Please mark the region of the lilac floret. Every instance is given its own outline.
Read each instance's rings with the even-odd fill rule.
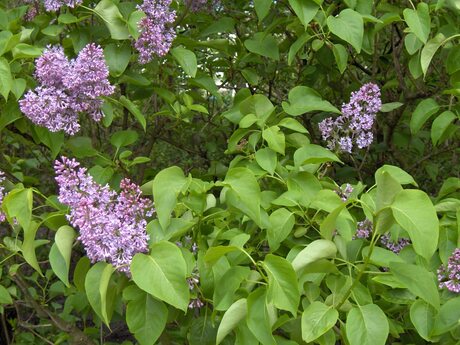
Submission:
[[[392,240],[390,235],[389,234],[385,234],[381,236],[380,241],[385,247],[397,254],[399,254],[403,248],[412,243],[410,240],[405,238],[399,238],[395,241]]]
[[[102,186],[98,184],[76,160],[62,157],[60,161],[55,161],[56,180],[59,186],[59,201],[70,207],[70,213],[68,219],[71,225],[79,229],[79,239],[82,243],[91,262],[105,261],[110,263],[120,271],[130,275],[129,265],[135,253],[148,252],[148,236],[146,232],[147,218],[154,205],[147,199],[142,197],[140,187],[126,179],[120,182],[121,190],[119,194],[110,189],[108,185]]]
[[[449,258],[446,266],[442,265],[437,271],[439,284],[439,288],[441,289],[445,288],[452,292],[460,293],[460,248],[456,248],[452,254]]]
[[[331,149],[351,153],[355,145],[361,149],[370,146],[373,140],[373,135],[372,131],[376,116],[376,114],[381,108],[380,90],[378,86],[372,83],[364,84],[358,91],[351,93],[350,101],[342,106],[341,115],[335,119],[327,118],[318,124],[323,140],[327,141],[327,146]]]
[[[364,220],[357,223],[357,230],[355,235],[354,238],[368,239],[370,236],[372,232],[373,225],[371,221],[367,219]]]
[[[73,8],[83,2],[82,0],[44,0],[44,4],[46,11],[48,11],[55,12],[61,9],[61,7],[67,6],[68,7]]]

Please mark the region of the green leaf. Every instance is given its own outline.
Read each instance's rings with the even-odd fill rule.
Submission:
[[[248,267],[236,266],[229,268],[225,273],[215,284],[213,299],[214,305],[215,310],[226,310],[232,305],[235,295],[235,293],[240,286],[241,282],[247,277],[250,271]]]
[[[4,198],[2,204],[8,218],[11,222],[14,217],[25,231],[30,227],[32,218],[33,196],[33,192],[31,188],[25,189],[14,189],[7,194]]]
[[[187,183],[187,179],[179,167],[173,166],[159,172],[154,178],[152,187],[155,205],[155,207],[160,224],[163,229],[167,228],[170,222],[171,213],[174,209],[177,202],[177,198]]]
[[[78,158],[92,157],[97,155],[98,151],[92,147],[92,143],[90,138],[88,137],[72,137],[67,141],[67,145],[70,150],[71,150],[73,155]]]
[[[390,112],[401,107],[404,104],[400,102],[392,102],[388,103],[382,104],[381,110],[379,111],[384,112]]]
[[[410,55],[412,55],[419,51],[422,46],[423,46],[423,42],[422,41],[418,39],[416,35],[412,33],[410,33],[405,36],[404,40],[404,44],[407,51]]]
[[[428,41],[422,50],[420,60],[421,66],[424,76],[426,76],[427,71],[432,59],[436,52],[441,46],[444,43],[445,37],[442,33],[438,33],[436,36]]]
[[[56,275],[66,286],[70,287],[68,276],[69,272],[71,255],[72,247],[73,242],[76,236],[74,229],[67,225],[65,226],[61,226],[57,231],[55,235],[55,242],[53,245],[49,255],[51,267]]]
[[[131,46],[126,43],[120,45],[112,43],[104,47],[104,53],[105,59],[109,68],[110,75],[117,77],[123,74],[129,63],[131,56]]]
[[[333,236],[334,231],[337,230],[337,221],[340,215],[347,206],[347,203],[341,203],[340,205],[336,207],[333,211],[329,213],[325,219],[321,222],[320,229],[320,233],[323,238],[327,240],[331,240]]]
[[[402,258],[393,252],[389,250],[379,247],[375,246],[372,251],[370,259],[370,262],[379,266],[384,267],[389,267],[390,262],[405,262]],[[365,247],[362,251],[363,257],[369,257],[370,247]]]
[[[142,291],[138,291],[136,298],[128,302],[126,309],[126,321],[130,331],[141,345],[151,345],[155,344],[165,328],[168,316],[168,309],[163,303],[153,298],[148,294]]]
[[[451,48],[450,48],[445,65],[447,72],[451,75],[460,70],[460,45],[456,45]]]
[[[281,242],[289,235],[293,228],[295,224],[295,218],[293,213],[284,208],[279,208],[270,214],[269,218],[270,226],[267,230],[267,237],[270,248],[272,252],[276,251],[279,247]]]
[[[262,135],[263,138],[267,141],[268,145],[272,150],[281,154],[284,155],[285,149],[285,137],[283,132],[281,132],[279,127],[277,126],[272,126],[263,130]]]
[[[388,321],[383,311],[376,304],[368,304],[363,306],[353,307],[349,312],[347,316],[346,329],[346,334],[349,341],[350,345],[385,345],[389,331],[389,326]]]
[[[119,99],[120,103],[133,115],[145,131],[146,131],[146,120],[144,116],[137,106],[130,100],[129,99],[122,95]]]
[[[4,286],[0,285],[0,305],[5,304],[12,304],[13,302],[11,296],[8,291]]]
[[[431,129],[431,137],[433,145],[436,146],[440,141],[443,136],[446,132],[450,125],[457,117],[454,113],[448,110],[442,113],[433,121]]]
[[[302,314],[301,324],[302,330],[302,338],[305,342],[309,343],[315,340],[325,333],[334,326],[337,321],[338,317],[338,311],[331,306],[328,306],[321,302],[315,301],[306,308]]]
[[[197,59],[194,53],[191,51],[182,47],[177,47],[173,49],[172,48],[171,53],[183,69],[185,73],[193,78],[195,78],[197,70]]]
[[[98,262],[87,272],[85,280],[85,289],[88,300],[91,306],[96,313],[107,326],[109,326],[110,321],[113,310],[113,306],[111,302],[111,298],[114,292],[113,288],[109,287],[110,279],[115,269],[110,264],[103,262]]]
[[[216,341],[216,345],[220,344],[225,337],[246,317],[247,313],[247,301],[244,297],[234,302],[228,309],[224,314],[218,328]]]
[[[357,12],[351,9],[345,9],[340,12],[338,16],[329,16],[327,19],[327,24],[329,28],[332,33],[345,41],[350,44],[355,48],[358,53],[360,53],[363,42],[364,30],[364,25],[362,16]]]
[[[332,241],[321,239],[312,242],[299,252],[295,258],[292,262],[292,266],[296,272],[300,272],[304,268],[308,266],[308,265],[321,259],[335,257],[337,251],[337,247]]]
[[[412,323],[415,327],[420,336],[425,340],[430,341],[430,335],[434,325],[436,313],[436,310],[430,305],[421,300],[416,300],[410,308],[410,319]]]
[[[259,32],[254,34],[253,38],[249,39],[244,42],[244,46],[251,52],[274,60],[279,60],[279,49],[277,40],[270,34],[268,34],[263,32]]]
[[[427,120],[439,110],[439,106],[435,100],[431,98],[429,98],[421,101],[417,106],[412,115],[410,122],[410,128],[412,134],[416,134],[422,127]]]
[[[189,302],[189,289],[186,280],[187,266],[180,249],[174,244],[169,242],[160,242],[151,245],[151,255],[147,255],[140,253],[136,254],[133,259],[131,265],[131,271],[132,277],[137,286],[143,290],[149,293],[156,298],[161,300],[185,312],[187,310]]]
[[[19,43],[14,47],[12,51],[14,59],[27,58],[33,58],[38,57],[43,54],[42,53],[43,49],[27,44],[23,43]]]
[[[403,190],[401,186],[391,175],[391,174],[385,171],[380,172],[382,173],[375,174],[377,187],[376,200],[376,207],[375,211],[378,212],[387,206],[391,205],[396,195]]]
[[[262,148],[255,153],[255,157],[256,161],[259,165],[262,168],[268,172],[272,175],[274,174],[278,160],[275,152],[269,148]]]
[[[73,281],[76,288],[80,291],[84,292],[85,290],[85,281],[87,273],[90,269],[91,265],[89,258],[85,256],[82,256],[78,261],[74,271],[73,277]]]
[[[288,57],[288,65],[290,66],[295,57],[299,51],[312,36],[307,32],[304,32],[291,46],[289,50]]]
[[[431,21],[429,13],[429,8],[428,4],[424,3],[418,3],[416,10],[406,8],[403,12],[404,20],[405,18],[406,23],[410,29],[423,43],[427,43],[430,32]]]
[[[278,124],[278,126],[290,129],[297,132],[302,133],[308,133],[308,132],[304,126],[299,122],[296,120],[289,117],[282,119]]]
[[[317,11],[318,13],[319,5],[311,0],[289,0],[289,3],[292,8],[302,24],[304,25],[305,29],[307,29],[310,22],[316,15]]]
[[[134,143],[138,140],[138,134],[136,131],[132,130],[123,130],[115,132],[110,139],[110,143],[117,148],[117,152],[121,147],[124,147],[130,145]]]
[[[413,177],[406,172],[402,169],[396,166],[390,165],[384,165],[378,169],[375,173],[375,179],[377,180],[381,174],[386,173],[387,173],[396,181],[400,184],[403,185],[407,184],[411,184],[417,187],[418,186]]]
[[[269,12],[271,5],[273,0],[254,0],[254,4],[255,10],[259,20],[259,23],[266,17]]]
[[[403,190],[396,196],[391,208],[395,219],[402,228],[407,231],[412,241],[415,252],[429,260],[437,248],[439,233],[439,221],[434,207],[430,199],[427,194],[419,190]]]
[[[265,288],[258,288],[251,293],[247,298],[247,311],[246,322],[249,329],[257,339],[263,345],[275,345],[277,344],[272,334],[269,318],[266,299],[267,299],[267,294]]]
[[[317,111],[322,111],[335,113],[339,114],[340,112],[337,108],[327,101],[323,100],[320,94],[313,89],[305,86],[295,86],[289,93],[288,98],[289,102],[282,102],[282,106],[284,111],[290,115],[296,116],[301,115],[308,112]]]
[[[438,291],[434,275],[421,266],[406,263],[394,262],[390,262],[390,270],[398,281],[406,287],[409,291],[418,296],[438,310],[440,304]]]
[[[295,151],[294,155],[294,162],[296,167],[302,166],[306,164],[314,164],[334,161],[337,162],[341,162],[339,158],[333,153],[329,150],[321,146],[313,144],[308,144]]]
[[[0,58],[0,94],[7,100],[9,94],[12,89],[13,85],[13,79],[11,73],[10,66],[8,62],[5,58],[1,57]]]
[[[129,38],[129,33],[128,29],[127,24],[120,11],[116,5],[112,0],[101,0],[93,10],[103,21],[107,27],[111,35],[112,39],[117,40],[124,40]]]
[[[146,15],[143,11],[137,10],[138,11],[133,11],[129,16],[127,24],[128,24],[128,30],[131,36],[136,40],[138,39],[140,35],[139,24],[140,20],[146,16]]]
[[[339,44],[334,44],[332,48],[332,49],[337,66],[338,69],[341,74],[343,74],[347,67],[348,57],[348,53],[346,49],[343,45]]]
[[[214,264],[224,255],[231,252],[241,250],[241,249],[235,246],[215,246],[217,247],[212,247],[208,249],[204,257],[204,260],[208,263],[212,265]]]
[[[26,86],[26,80],[22,78],[18,78],[13,80],[11,91],[14,95],[17,101],[18,100],[19,100],[24,93]]]
[[[460,319],[460,297],[454,297],[446,301],[441,307],[437,316],[436,317],[434,327],[431,335],[440,335],[454,329],[454,328],[458,327],[458,323]]]
[[[269,280],[267,297],[270,302],[274,304],[277,308],[291,312],[295,317],[300,299],[300,294],[297,282],[296,274],[290,262],[283,258],[270,254],[268,254],[264,260],[263,265],[268,275]]]
[[[228,171],[223,184],[229,187],[231,190],[226,192],[227,202],[231,202],[232,206],[236,207],[242,211],[259,225],[261,220],[260,215],[260,187],[252,171],[246,168],[238,167],[236,168],[232,168]]]

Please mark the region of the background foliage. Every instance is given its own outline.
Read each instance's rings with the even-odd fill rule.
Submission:
[[[0,341],[7,344],[87,343],[192,344],[392,344],[459,343],[460,296],[439,286],[436,274],[460,244],[459,160],[460,8],[457,1],[275,0],[209,1],[196,11],[191,1],[172,1],[177,16],[173,26],[177,36],[169,53],[141,66],[132,42],[138,37],[137,23],[142,16],[136,2],[103,0],[47,13],[39,2],[0,1],[0,170],[6,173],[6,195],[1,206],[8,220],[0,225]],[[149,253],[137,254],[131,265],[131,278],[104,262],[91,264],[66,218],[69,209],[58,202],[53,161],[61,155],[78,158],[98,183],[117,189],[123,176],[136,181],[155,202],[156,214],[148,223]],[[47,45],[61,45],[71,58],[91,41],[103,47],[115,94],[104,98],[104,117],[100,124],[82,116],[80,132],[73,137],[36,126],[21,113],[18,102],[27,90],[36,86],[34,61]],[[380,86],[383,104],[374,129],[374,142],[369,148],[349,153],[326,150],[317,123],[337,113],[350,94],[369,81]],[[380,242],[381,236],[411,240],[397,255]],[[374,224],[369,239],[355,237],[358,224],[366,219]],[[353,185],[353,192],[343,198],[346,183]],[[31,20],[26,19],[34,7],[39,13]]]

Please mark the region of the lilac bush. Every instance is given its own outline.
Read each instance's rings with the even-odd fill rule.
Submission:
[[[335,119],[329,118],[324,119],[319,125],[322,137],[326,141],[329,148],[333,150],[338,150],[351,153],[355,145],[360,149],[370,146],[373,140],[373,135],[372,130],[377,113],[381,108],[380,89],[376,84],[368,83],[361,87],[358,91],[352,93],[349,102],[343,105],[341,110],[342,114]]]
[[[59,186],[59,201],[70,207],[70,213],[68,219],[71,225],[79,229],[79,239],[82,243],[91,262],[106,261],[110,263],[120,271],[129,274],[129,265],[135,253],[148,252],[147,242],[149,238],[146,232],[146,217],[150,216],[152,211],[152,204],[148,199],[141,197],[140,187],[124,178],[120,183],[121,192],[118,194],[107,185],[103,186],[99,185],[76,160],[62,157],[60,161],[55,161],[56,180]]]
[[[46,127],[53,132],[62,130],[71,135],[79,131],[80,125],[78,121],[80,112],[89,115],[93,120],[98,121],[102,118],[101,106],[103,101],[98,97],[112,95],[115,88],[108,81],[109,71],[104,59],[102,47],[92,43],[85,46],[80,52],[75,60],[69,61],[65,55],[62,47],[48,47],[36,61],[36,69],[35,76],[41,85],[34,90],[29,90],[23,99],[19,101],[21,111],[35,124]]]
[[[456,248],[450,257],[449,257],[447,265],[442,265],[438,270],[438,274],[439,288],[441,289],[445,288],[451,291],[456,293],[460,293],[460,248]]]
[[[145,64],[151,61],[155,55],[162,57],[167,54],[171,48],[172,42],[176,36],[175,31],[171,26],[176,17],[176,12],[170,9],[171,0],[146,0],[138,8],[147,14],[139,23],[140,36],[139,37],[134,44],[139,53],[138,61],[142,64]]]

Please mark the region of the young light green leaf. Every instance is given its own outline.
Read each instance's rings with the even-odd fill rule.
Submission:
[[[197,70],[197,59],[195,54],[191,51],[182,47],[177,47],[173,49],[172,48],[171,53],[183,69],[185,73],[192,77],[193,78],[195,78]]]
[[[349,341],[350,345],[385,345],[389,332],[389,324],[384,312],[375,304],[368,304],[363,306],[353,307],[349,312],[347,316],[346,329],[346,334]]]
[[[432,124],[431,131],[431,137],[433,145],[436,146],[440,141],[443,136],[446,132],[450,125],[457,117],[452,111],[447,110],[442,113],[436,117]]]
[[[460,297],[455,297],[448,300],[442,305],[437,316],[436,317],[434,327],[432,331],[432,336],[440,335],[458,327],[458,322],[460,319]]]
[[[341,162],[339,158],[333,153],[329,150],[321,146],[313,144],[308,144],[295,151],[294,155],[294,160],[295,166],[299,167],[306,164],[313,164],[336,161],[337,162]]]
[[[132,144],[136,142],[138,138],[138,134],[136,131],[132,130],[121,130],[123,131],[118,131],[113,134],[110,139],[110,143],[118,149]]]
[[[145,131],[146,129],[146,121],[145,117],[136,105],[130,100],[129,99],[122,95],[119,99],[120,103],[133,115]]]
[[[173,166],[159,172],[155,177],[153,181],[152,187],[155,205],[156,210],[160,224],[163,229],[167,228],[170,222],[171,213],[174,209],[177,202],[177,198],[188,181],[179,167]]]
[[[72,250],[72,245],[76,235],[74,229],[66,225],[59,228],[55,235],[55,242],[53,245],[49,255],[50,261],[51,266],[56,275],[66,286],[70,287],[68,276],[70,265],[71,252]]]
[[[322,99],[321,95],[313,89],[305,86],[297,86],[290,90],[288,97],[289,102],[282,102],[282,106],[284,111],[290,115],[296,116],[301,115],[308,112],[317,111],[322,111],[335,113],[339,114],[341,112],[329,102]]]
[[[5,304],[12,304],[13,302],[13,301],[10,294],[6,288],[4,286],[0,285],[0,305]]]
[[[218,328],[216,341],[216,345],[220,344],[225,337],[246,317],[247,313],[247,301],[244,297],[234,302],[228,309],[224,314]]]
[[[377,180],[379,175],[383,174],[385,172],[387,173],[395,180],[400,184],[403,185],[407,184],[411,184],[417,187],[418,186],[413,177],[402,169],[396,166],[390,165],[384,165],[378,169],[375,173],[375,179]]]
[[[428,39],[430,32],[431,21],[429,13],[429,8],[428,4],[422,2],[418,4],[416,10],[406,8],[403,12],[404,18],[411,31],[424,43],[426,43]]]
[[[290,262],[283,258],[270,254],[268,254],[264,260],[263,265],[268,275],[269,280],[267,296],[269,302],[273,303],[277,308],[291,312],[294,316],[296,315],[300,297],[296,274]]]
[[[123,17],[120,11],[115,3],[111,0],[101,0],[94,9],[94,12],[100,17],[107,27],[110,32],[112,39],[117,40],[124,40],[129,38],[129,33],[126,21]]]
[[[132,278],[138,287],[155,297],[185,312],[187,310],[189,302],[189,289],[186,280],[187,268],[186,263],[180,249],[175,244],[166,241],[157,243],[151,245],[151,255],[147,255],[140,253],[136,254],[133,259],[131,265]]]
[[[417,296],[418,296],[438,310],[440,302],[435,278],[433,274],[421,266],[399,262],[390,262],[390,271],[393,273],[394,277],[410,291]]]
[[[340,73],[343,74],[347,67],[348,57],[348,53],[346,49],[343,45],[339,44],[334,44],[332,47],[333,52],[337,67]]]
[[[278,159],[277,160],[277,156],[275,152],[269,148],[262,148],[255,153],[255,157],[256,161],[259,165],[262,168],[268,172],[269,172],[272,176],[275,171]]]
[[[247,299],[247,311],[246,322],[249,329],[261,344],[265,345],[275,345],[277,344],[272,334],[271,326],[268,313],[267,304],[267,294],[265,288],[258,288],[249,295]]]
[[[424,76],[426,76],[427,71],[432,59],[434,56],[437,50],[441,47],[445,40],[445,36],[441,33],[438,33],[436,36],[428,41],[422,50],[421,53],[420,60],[421,66]]]
[[[254,5],[257,16],[259,20],[259,23],[266,17],[270,10],[271,5],[273,1],[274,0],[254,0]]]
[[[328,306],[321,302],[315,301],[306,308],[302,314],[301,324],[302,332],[302,339],[308,343],[312,342],[318,338],[325,333],[334,326],[337,321],[339,315],[336,309],[335,310],[332,306]]]
[[[277,126],[272,126],[267,128],[262,131],[262,136],[266,141],[268,144],[269,148],[270,148],[274,151],[284,155],[285,149],[285,137],[283,132],[281,132],[279,127]]]
[[[104,55],[111,75],[117,77],[123,74],[129,63],[131,56],[131,46],[126,43],[118,45],[118,44],[113,43],[104,47]]]
[[[431,98],[429,98],[421,101],[417,106],[412,115],[410,122],[410,128],[412,134],[416,134],[422,127],[427,120],[439,110],[439,106],[435,100]]]
[[[394,218],[401,227],[407,231],[412,241],[415,252],[429,260],[437,248],[439,233],[439,223],[435,208],[427,194],[419,190],[404,190],[397,194],[391,206]]]
[[[213,296],[214,308],[217,310],[225,311],[231,306],[235,298],[235,293],[240,286],[242,282],[248,275],[250,271],[248,267],[234,266],[229,269],[215,284],[215,287]]]
[[[279,60],[279,49],[277,40],[270,34],[262,32],[257,32],[259,33],[254,34],[253,38],[248,39],[244,42],[244,46],[251,52],[274,60]]]
[[[96,313],[107,326],[109,326],[110,321],[113,309],[113,304],[112,306],[110,295],[114,293],[113,289],[109,288],[110,279],[114,271],[113,265],[103,262],[98,262],[87,272],[85,280],[85,289],[88,300],[91,306]]]
[[[2,57],[0,57],[0,93],[4,98],[6,101],[13,86],[13,78],[11,74],[10,66],[8,60]]]
[[[419,335],[425,340],[430,341],[430,335],[433,329],[435,321],[435,317],[437,313],[433,307],[422,300],[416,300],[410,308],[410,318],[412,323],[415,327]]]
[[[364,25],[362,16],[357,12],[353,10],[348,8],[340,12],[338,16],[329,16],[327,19],[327,24],[329,28],[332,33],[345,41],[350,44],[355,48],[358,53],[360,53],[363,42],[364,30]]]
[[[292,8],[302,24],[305,26],[305,30],[307,29],[310,22],[316,15],[319,9],[319,5],[311,0],[289,0],[289,3]]]
[[[270,226],[267,230],[267,236],[269,245],[272,252],[276,251],[279,247],[280,243],[289,235],[293,228],[295,223],[295,218],[293,213],[284,208],[279,208],[270,214],[269,218]]]
[[[304,268],[310,264],[321,259],[335,257],[337,251],[337,247],[332,241],[321,239],[312,242],[299,252],[295,258],[292,262],[292,266],[296,272],[300,272]]]

